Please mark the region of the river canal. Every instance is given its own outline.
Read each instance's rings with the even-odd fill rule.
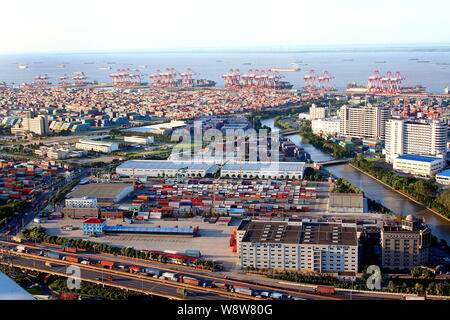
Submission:
[[[423,219],[432,229],[432,233],[439,238],[445,240],[450,244],[450,223],[444,219],[436,215],[425,207],[414,202],[383,185],[375,180],[345,164],[326,167],[335,176],[344,178],[355,186],[364,191],[365,196],[381,203],[395,213],[399,213],[405,216],[409,214]],[[303,147],[305,151],[309,153],[313,161],[331,160],[333,157],[309,144],[303,144],[301,135],[290,135],[289,138],[296,144]],[[265,125],[273,129],[278,130],[274,125],[274,118],[261,120],[262,125]]]

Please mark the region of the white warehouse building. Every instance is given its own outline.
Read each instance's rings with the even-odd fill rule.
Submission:
[[[393,168],[395,170],[414,175],[418,176],[429,177],[433,174],[442,171],[445,165],[445,161],[443,158],[433,157],[414,155],[403,155],[394,159]]]
[[[226,178],[259,178],[266,179],[264,178],[273,179],[302,179],[305,169],[305,162],[228,162],[221,168],[221,177]]]
[[[110,137],[108,136],[100,136],[96,137],[93,137],[89,138],[81,139],[77,142],[75,147],[78,149],[92,151],[108,153],[119,150],[119,144],[114,142],[101,141],[103,140],[101,139],[106,139]]]
[[[214,174],[220,169],[215,163],[199,162],[181,161],[159,160],[129,160],[120,165],[116,169],[116,173],[121,176],[136,177],[175,177],[178,172],[183,172],[184,175],[188,177],[204,177],[208,174]]]
[[[149,137],[131,136],[125,136],[124,138],[124,142],[136,143],[144,145],[146,145],[154,143],[154,137],[150,136]]]

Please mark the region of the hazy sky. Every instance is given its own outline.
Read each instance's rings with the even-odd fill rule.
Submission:
[[[1,3],[0,36],[0,52],[70,51],[77,50],[118,50],[189,48],[193,49],[261,46],[328,45],[341,44],[450,42],[450,0],[317,0],[142,0],[123,0],[119,1],[87,0],[68,1],[62,0],[6,0]]]

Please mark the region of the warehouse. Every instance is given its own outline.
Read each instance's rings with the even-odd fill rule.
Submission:
[[[226,178],[245,178],[278,179],[299,179],[303,178],[305,167],[305,162],[233,162],[231,163],[226,163],[221,170],[221,177]]]
[[[365,207],[365,203],[363,194],[356,194],[337,193],[330,194],[329,203],[329,213],[337,213],[341,212],[346,213],[363,213],[366,211],[364,207]]]
[[[129,184],[115,183],[103,184],[97,183],[99,184],[93,184],[83,185],[79,185],[69,194],[68,198],[81,198],[85,197],[90,198],[96,198],[100,206],[103,203],[117,203],[121,201],[132,193],[134,189],[133,185]]]
[[[414,175],[426,177],[429,177],[433,174],[439,172],[444,168],[445,164],[445,160],[442,158],[425,156],[415,155],[403,155],[394,159],[393,168],[395,170]]]
[[[144,145],[146,145],[154,143],[154,137],[150,136],[149,137],[131,136],[125,136],[124,138],[124,142],[132,143],[136,143]]]
[[[298,270],[308,272],[317,272],[330,273],[347,272],[356,273],[358,268],[358,245],[356,227],[356,223],[326,222],[283,222],[253,221],[243,220],[237,231],[237,243],[241,268],[252,267],[285,270]]]
[[[450,169],[443,171],[438,174],[436,174],[435,179],[436,177],[436,182],[440,184],[446,185],[450,185]]]
[[[92,151],[107,153],[108,153],[119,150],[119,144],[114,142],[102,141],[104,139],[108,139],[111,137],[109,136],[97,136],[99,137],[94,137],[81,139],[76,143],[75,147],[78,149]]]
[[[135,177],[174,177],[183,169],[185,175],[189,177],[204,177],[207,175],[213,175],[220,169],[217,165],[212,163],[198,162],[190,162],[163,160],[130,160],[122,164],[116,168],[116,173],[122,176]]]

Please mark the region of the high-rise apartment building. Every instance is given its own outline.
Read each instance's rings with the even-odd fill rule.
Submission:
[[[339,112],[340,118],[340,134],[344,136],[363,138],[384,140],[385,135],[385,124],[390,115],[389,110],[383,107],[367,105],[363,107],[358,107],[342,106]]]
[[[21,119],[11,130],[13,134],[22,134],[33,133],[39,135],[46,135],[48,132],[48,120],[46,116],[40,115],[36,117],[31,117],[31,115],[27,115],[26,117]]]
[[[431,156],[438,156],[446,154],[447,150],[447,143],[448,127],[445,123],[437,121],[413,121],[401,119],[391,119],[387,121],[386,128],[385,148],[386,162],[391,163],[397,157],[405,154]]]

